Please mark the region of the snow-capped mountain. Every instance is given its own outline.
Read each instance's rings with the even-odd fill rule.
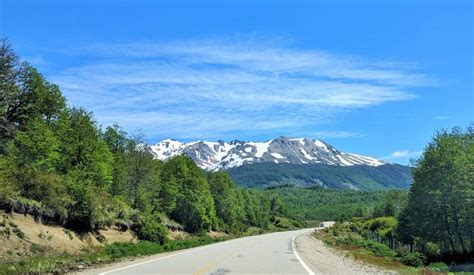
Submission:
[[[203,141],[199,141],[184,143],[170,139],[163,140],[150,147],[156,158],[162,160],[181,154],[185,154],[191,157],[199,167],[208,170],[226,169],[240,166],[244,164],[249,164],[265,162],[301,164],[310,164],[315,163],[332,165],[337,166],[349,166],[358,165],[379,166],[386,163],[374,158],[354,154],[346,153],[339,151],[332,146],[322,141],[303,138],[298,138],[278,137],[278,138],[263,142],[255,142],[233,141],[228,143],[221,141],[213,142]]]

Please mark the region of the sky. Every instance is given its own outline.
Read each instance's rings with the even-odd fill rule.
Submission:
[[[456,126],[466,127],[474,121],[473,48],[473,1],[410,1],[406,0],[394,1],[174,1],[48,1],[0,0],[0,37],[7,38],[22,59],[39,69],[48,80],[59,85],[70,106],[83,107],[93,112],[98,123],[104,127],[118,122],[128,133],[142,132],[150,143],[169,138],[185,141],[200,140],[232,140],[263,141],[282,136],[322,139],[341,150],[380,158],[386,161],[405,164],[419,156],[436,131]]]

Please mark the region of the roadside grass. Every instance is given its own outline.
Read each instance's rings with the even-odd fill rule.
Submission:
[[[208,236],[201,236],[190,239],[170,241],[163,245],[147,241],[140,241],[136,243],[115,243],[107,245],[103,247],[97,247],[86,250],[82,255],[75,255],[65,254],[45,256],[41,255],[29,258],[21,261],[13,262],[0,262],[0,274],[35,273],[65,273],[71,271],[80,270],[92,265],[110,263],[129,257],[137,257],[189,248],[219,242],[230,238],[212,238]]]
[[[396,256],[396,253],[384,244],[373,241],[364,240],[361,236],[354,233],[340,233],[335,236],[327,230],[319,230],[312,235],[321,240],[329,246],[346,252],[355,259],[361,262],[370,264],[384,269],[398,272],[402,274],[434,274],[432,270],[423,268],[417,268],[404,265],[400,261]]]

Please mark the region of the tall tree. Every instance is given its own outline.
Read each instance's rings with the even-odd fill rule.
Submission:
[[[228,173],[221,171],[217,171],[219,172],[209,173],[208,180],[211,192],[214,199],[216,211],[217,216],[221,222],[231,228],[234,228],[237,222],[238,217],[239,213],[239,205],[237,199],[237,193],[235,184]]]
[[[412,241],[417,238],[425,242],[434,242],[439,244],[445,254],[465,254],[474,251],[472,228],[474,217],[473,205],[474,201],[474,134],[472,127],[464,131],[458,128],[448,131],[443,131],[436,134],[433,140],[426,148],[421,159],[417,161],[413,171],[414,181],[409,194],[408,204],[400,216],[399,233],[405,240]]]
[[[7,141],[13,138],[17,130],[25,128],[28,124],[36,119],[40,119],[49,124],[55,119],[65,107],[65,100],[60,91],[58,86],[50,83],[34,68],[27,63],[20,63],[18,58],[11,48],[10,44],[5,39],[0,42],[0,153],[5,153],[6,145]]]
[[[126,195],[127,185],[128,181],[127,160],[126,158],[127,146],[131,141],[127,139],[125,130],[124,132],[121,127],[115,124],[106,128],[104,135],[104,139],[110,150],[113,155],[114,160],[112,164],[112,176],[111,191],[112,195],[116,196],[121,195]]]
[[[64,174],[68,174],[81,180],[92,181],[96,185],[102,187],[108,187],[112,179],[112,163],[113,159],[111,153],[102,137],[102,135],[93,118],[92,114],[82,109],[76,109],[75,108],[63,113],[59,119],[55,127],[56,132],[61,143],[60,149],[62,153],[60,163],[60,172]]]

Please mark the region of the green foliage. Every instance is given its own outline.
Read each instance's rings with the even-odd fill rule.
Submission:
[[[20,239],[24,239],[25,238],[25,234],[24,233],[21,229],[17,227],[13,227],[12,232],[16,234]]]
[[[425,257],[422,253],[416,252],[410,252],[412,253],[408,253],[401,258],[402,263],[406,265],[417,267],[424,265]]]
[[[433,263],[428,266],[429,269],[435,272],[448,272],[449,270],[449,266],[442,262],[436,262],[438,263]]]
[[[362,191],[325,189],[317,187],[301,188],[290,186],[281,186],[279,187],[272,187],[265,191],[271,196],[276,195],[281,198],[285,205],[284,213],[293,219],[302,221],[305,220],[333,220],[337,221],[344,220],[349,220],[353,217],[374,216],[374,209],[381,204],[395,193],[405,193],[402,190],[366,192]]]
[[[167,240],[167,230],[161,222],[159,215],[145,214],[144,215],[140,215],[138,220],[137,227],[135,230],[137,232],[137,236],[142,240],[146,240],[160,244],[164,244]]]
[[[364,227],[365,228],[373,232],[375,232],[378,236],[385,237],[394,237],[396,228],[397,228],[398,222],[395,217],[377,217],[379,218],[371,219],[365,222]]]
[[[414,243],[416,239],[421,244],[429,242],[437,244],[443,254],[451,254],[466,255],[474,251],[474,237],[472,229],[474,225],[474,200],[472,200],[474,193],[474,131],[472,127],[464,131],[456,128],[449,132],[443,131],[436,134],[433,140],[426,148],[421,158],[416,163],[413,171],[414,182],[410,190],[407,206],[399,217],[398,235],[407,243]]]
[[[319,164],[298,164],[262,162],[254,164],[241,166],[229,169],[228,171],[231,176],[239,186],[266,188],[267,187],[288,184],[303,187],[307,187],[319,185],[329,188],[344,189],[356,188],[360,190],[368,191],[394,189],[407,189],[412,181],[409,167],[395,164],[388,164],[376,167],[360,165],[348,166],[339,166]]]
[[[59,171],[65,174],[73,174],[73,177],[80,181],[93,181],[95,185],[107,188],[111,182],[112,178],[112,164],[113,158],[111,153],[103,139],[100,130],[93,119],[92,114],[82,109],[75,109],[73,108],[64,113],[60,118],[56,127],[56,131],[61,144],[60,148],[61,156]]]
[[[13,159],[12,161],[21,167],[28,166],[33,166],[46,171],[55,171],[60,157],[60,152],[59,150],[60,144],[54,133],[49,125],[38,119],[36,119],[26,126],[24,131],[18,132],[13,140],[9,145],[9,156]]]
[[[178,156],[164,163],[162,175],[163,182],[165,182],[165,186],[175,185],[178,192],[171,195],[177,194],[175,198],[170,196],[170,192],[166,192],[171,200],[175,200],[175,206],[171,212],[171,217],[182,224],[188,230],[192,232],[198,232],[202,230],[210,230],[216,223],[216,218],[215,214],[214,201],[212,197],[208,183],[195,163],[189,157],[183,156]],[[168,210],[171,205],[167,205]]]
[[[398,254],[396,252],[392,250],[386,245],[382,243],[374,241],[366,240],[361,243],[361,246],[372,252],[374,255],[384,257],[394,257]]]
[[[65,100],[57,86],[46,81],[42,75],[35,69],[27,63],[20,63],[19,58],[5,39],[0,42],[0,91],[2,91],[0,98],[0,154],[6,154],[6,144],[15,137],[16,132],[23,129],[32,122],[39,119],[48,124],[56,119],[65,106]]]
[[[210,173],[208,177],[209,184],[210,188],[215,204],[216,214],[218,218],[221,222],[221,224],[226,224],[233,228],[239,219],[239,207],[237,193],[238,191],[234,183],[229,175],[224,172],[220,171],[218,172]]]

